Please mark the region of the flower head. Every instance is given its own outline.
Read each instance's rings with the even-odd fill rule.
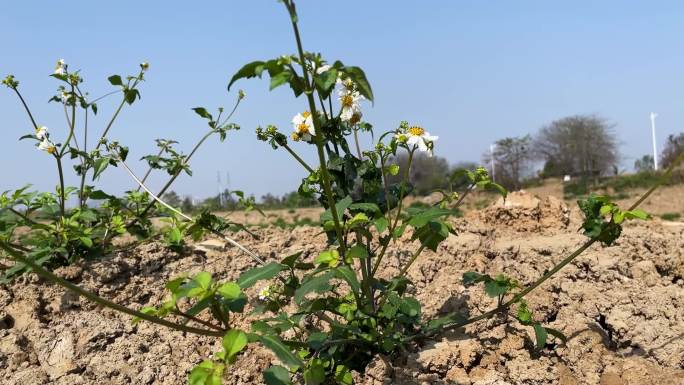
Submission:
[[[427,152],[428,156],[432,156],[433,154],[434,142],[438,140],[438,136],[432,136],[423,128],[419,126],[410,126],[405,132],[401,132],[395,135],[395,138],[399,141],[413,147],[417,146],[420,151]]]
[[[362,115],[362,114],[359,102],[365,99],[359,92],[355,91],[340,93],[339,100],[341,104],[341,112],[340,117],[342,121],[349,122],[352,124],[358,123]]]
[[[296,134],[297,137],[306,141],[310,141],[315,134],[316,136],[315,129],[313,123],[313,117],[309,111],[305,111],[301,113],[294,116],[292,120],[293,128],[293,133]],[[295,141],[295,135],[291,136]]]
[[[49,139],[45,138],[39,143],[38,148],[39,150],[44,151],[50,154],[54,154],[56,151],[56,147]]]
[[[49,135],[48,132],[48,128],[44,126],[41,126],[35,129],[35,134],[36,138],[42,141],[46,140],[47,139]]]
[[[59,59],[56,64],[56,66],[54,72],[55,75],[65,75],[66,73],[66,65],[64,60],[63,59]]]
[[[147,62],[144,62],[140,63],[141,70],[144,72],[148,70],[149,68],[149,63]]]
[[[259,300],[264,301],[268,299],[271,295],[271,290],[270,286],[265,286],[259,291],[258,296]]]

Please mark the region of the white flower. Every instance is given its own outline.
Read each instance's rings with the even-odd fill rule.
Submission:
[[[143,72],[148,70],[149,68],[149,63],[147,62],[144,62],[140,63],[141,70],[143,71]]]
[[[333,67],[330,65],[324,65],[322,66],[317,68],[315,73],[319,75],[327,71]]]
[[[406,143],[411,146],[418,146],[419,151],[427,152],[429,156],[433,155],[434,142],[438,140],[439,136],[432,136],[421,127],[417,126],[411,126],[407,131],[405,135],[407,136]]]
[[[265,286],[259,291],[258,296],[259,300],[263,301],[267,300],[270,296],[271,295],[270,286]]]
[[[348,78],[343,80],[340,76],[335,83],[343,88],[337,92],[341,96],[346,93],[352,92],[355,90],[355,86],[354,82],[350,79]]]
[[[359,103],[364,98],[359,92],[354,91],[350,92],[347,92],[340,95],[339,99],[342,107],[340,117],[342,121],[349,122],[353,124],[357,123],[360,119],[362,115],[361,109]]]
[[[55,145],[48,139],[47,138],[42,140],[38,146],[38,149],[42,151],[46,151],[46,152],[51,154],[55,153],[56,149]]]
[[[301,113],[294,116],[292,120],[293,128],[294,129],[293,136],[294,140],[302,139],[306,141],[310,141],[313,135],[316,135],[312,116],[310,112],[306,111]]]
[[[64,104],[66,104],[69,100],[71,96],[68,92],[64,91],[61,91],[61,99]]]
[[[66,73],[66,65],[64,60],[63,59],[59,59],[57,62],[54,72],[55,75],[65,75]]]
[[[42,141],[44,141],[48,136],[48,128],[44,126],[40,126],[35,130],[35,134],[36,138]]]

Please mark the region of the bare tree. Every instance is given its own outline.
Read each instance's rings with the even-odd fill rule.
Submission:
[[[493,153],[486,152],[483,158],[483,162],[487,164],[494,163],[496,175],[496,182],[511,190],[519,190],[522,186],[523,179],[529,175],[535,155],[532,149],[532,139],[530,135],[522,137],[509,137],[496,141]]]
[[[534,147],[538,158],[544,161],[544,176],[553,176],[573,175],[585,178],[594,178],[614,172],[619,158],[618,145],[612,125],[603,118],[592,115],[576,115],[557,120],[540,129],[535,141]]]
[[[670,165],[683,150],[684,152],[684,132],[677,135],[673,134],[669,135],[666,143],[661,154],[661,161],[662,167],[666,168],[670,166]]]

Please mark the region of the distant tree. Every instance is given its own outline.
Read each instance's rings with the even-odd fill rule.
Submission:
[[[195,210],[195,208],[192,200],[190,196],[185,196],[182,201],[180,205],[181,209],[181,211],[186,212],[191,212]]]
[[[181,205],[181,199],[179,195],[174,191],[169,191],[162,196],[162,200],[167,203],[173,207],[180,207]]]
[[[683,150],[684,152],[684,132],[677,135],[673,134],[669,135],[666,143],[662,151],[661,156],[661,164],[664,169],[670,166],[670,165]]]
[[[417,195],[427,195],[436,189],[448,187],[450,172],[450,168],[447,160],[440,157],[430,157],[420,153],[416,153],[413,158],[409,180],[413,184],[414,188],[413,193]],[[388,175],[388,183],[398,183],[402,180],[404,171],[408,165],[408,156],[403,153],[392,160],[390,163],[399,165],[399,174],[394,176]]]
[[[282,202],[280,198],[270,193],[266,193],[268,194],[262,196],[261,199],[261,206],[265,208],[277,208],[281,206]]]
[[[541,128],[534,142],[535,151],[539,159],[545,162],[543,172],[543,176],[557,176],[570,175],[596,179],[600,176],[609,174],[614,170],[619,158],[618,146],[613,127],[603,118],[591,115],[576,115],[554,121],[547,126]]]
[[[286,208],[301,208],[318,206],[319,202],[315,198],[311,197],[306,197],[295,191],[284,194],[281,199],[282,205]]]
[[[654,170],[654,159],[652,155],[645,155],[635,161],[634,166],[635,171],[639,173],[644,172],[649,172]]]
[[[492,163],[492,157],[494,162],[496,182],[511,190],[519,190],[522,186],[523,179],[528,176],[535,156],[532,147],[532,139],[530,135],[520,137],[509,137],[496,141],[493,154],[488,152],[484,154],[483,161],[487,164]]]

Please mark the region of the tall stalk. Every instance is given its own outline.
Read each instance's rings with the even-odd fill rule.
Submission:
[[[340,220],[336,208],[334,195],[331,186],[331,178],[327,166],[326,158],[324,153],[323,136],[316,111],[315,101],[306,63],[306,59],[298,27],[295,6],[293,2],[289,0],[285,0],[284,3],[289,13],[292,26],[297,46],[299,57],[303,71],[305,93],[313,119],[312,118],[315,131],[314,139],[317,149],[324,191],[332,216],[335,230],[338,241],[340,245],[340,251],[343,256],[346,252],[346,247],[343,236],[343,232]]]

